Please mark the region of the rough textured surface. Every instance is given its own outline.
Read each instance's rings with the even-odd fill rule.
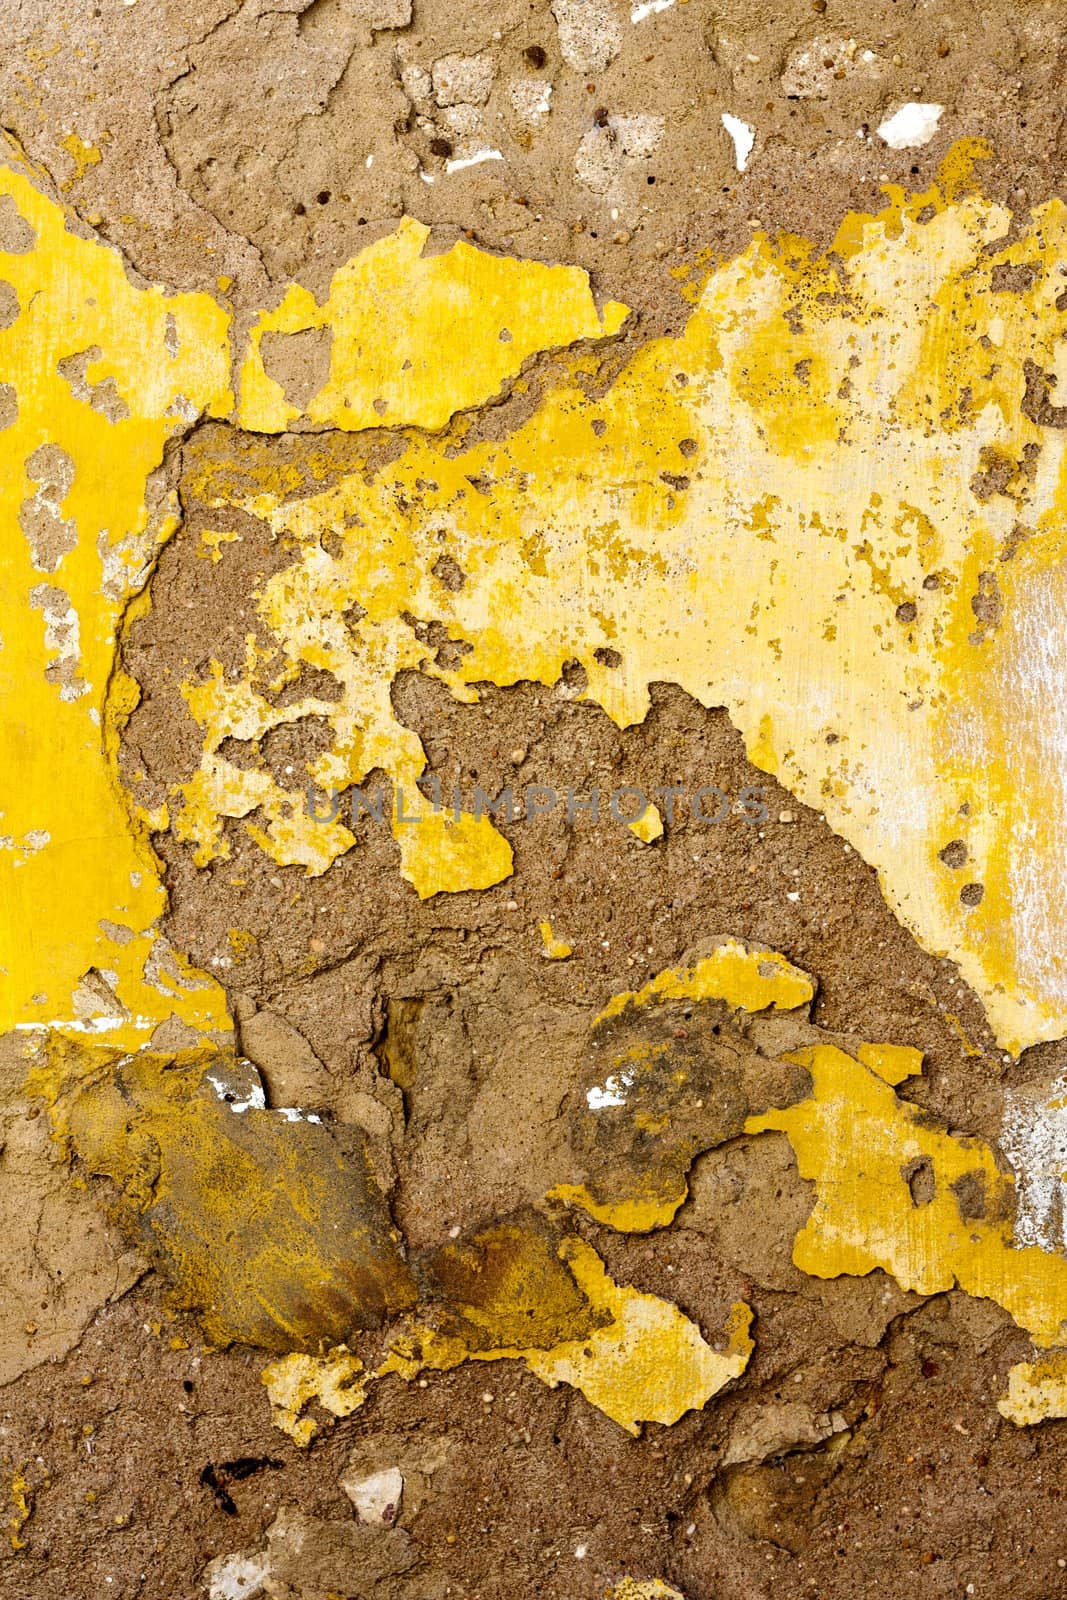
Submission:
[[[785,431],[831,387],[823,357],[851,317],[843,218],[886,211],[886,182],[914,202],[932,282],[965,237],[976,263],[950,307],[972,358],[914,400],[914,429],[946,458],[1000,405],[999,426],[937,472],[999,544],[954,587],[940,546],[909,586],[884,571],[886,706],[954,617],[969,652],[999,659],[1027,761],[1058,750],[1057,649],[1027,678],[1026,650],[1059,636],[1062,232],[1062,7],[762,6],[584,0],[447,7],[435,0],[138,0],[87,6],[9,6],[0,23],[0,88],[12,179],[0,200],[0,447],[14,452],[0,495],[15,554],[1,633],[0,690],[22,696],[6,756],[4,1021],[65,1024],[44,1054],[32,1028],[1,1044],[0,1594],[13,1600],[255,1600],[445,1600],[848,1597],[904,1584],[912,1595],[1049,1596],[1067,1590],[1059,1495],[1067,1454],[1063,1376],[1064,1333],[1060,946],[1039,947],[1029,980],[1053,1021],[1011,1031],[995,953],[969,945],[981,997],[892,914],[928,931],[896,869],[877,875],[826,820],[854,775],[831,724],[805,805],[786,751],[777,769],[724,690],[709,700],[662,654],[644,720],[629,726],[608,689],[626,654],[577,625],[589,592],[572,593],[557,660],[504,677],[489,646],[508,622],[532,661],[538,615],[494,606],[461,539],[410,564],[371,677],[392,743],[362,752],[366,791],[433,773],[446,794],[542,786],[722,789],[728,814],[707,827],[682,803],[636,822],[558,813],[490,824],[425,865],[405,832],[365,814],[348,840],[297,825],[276,799],[333,783],[345,697],[320,649],[339,594],[353,662],[383,614],[362,615],[375,573],[343,565],[367,526],[435,536],[445,484],[465,469],[486,528],[516,494],[540,538],[559,510],[535,479],[571,483],[564,437],[536,431],[560,396],[649,438],[664,418],[628,373],[682,350],[698,293],[719,272],[718,318],[738,314],[739,355],[794,243],[756,246],[743,294],[733,264],[760,234],[838,246],[805,307],[791,301],[744,400]],[[959,794],[960,824],[922,835],[953,928],[1002,930],[1008,913],[1042,914],[1042,885],[1019,869],[1007,897],[972,866],[989,842]],[[691,977],[724,938],[783,955],[818,986],[772,1011],[776,969],[750,1008]],[[205,727],[259,796],[204,846],[180,799],[205,760]],[[942,221],[969,136],[990,141],[973,174],[1000,243]],[[330,602],[264,613],[261,594],[299,570],[316,543],[339,575]],[[688,425],[637,521],[657,529],[703,470]],[[621,1334],[623,1307],[679,1340],[643,1378]],[[595,427],[574,455],[578,480],[632,481]],[[717,645],[750,604],[735,569],[700,625]],[[204,712],[248,680],[268,710],[225,730]],[[683,1346],[699,1379],[661,1423],[655,1384],[683,1371]],[[1054,857],[1055,785],[1020,858]],[[792,591],[816,591],[815,553],[801,539]],[[649,1006],[608,1002],[669,972]],[[1010,809],[1038,791],[1015,772],[997,802]],[[648,586],[627,592],[618,620],[641,624]]]

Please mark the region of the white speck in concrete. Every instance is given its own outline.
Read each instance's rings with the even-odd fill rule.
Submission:
[[[877,131],[880,138],[892,149],[901,150],[924,146],[933,138],[937,131],[944,107],[934,103],[909,102],[880,124]]]
[[[446,172],[450,174],[454,172],[478,165],[488,161],[503,160],[503,155],[499,150],[492,148],[484,148],[468,156],[449,160],[446,164]]]
[[[234,1097],[234,1089],[226,1080],[208,1073],[207,1078],[214,1088],[220,1100],[227,1102],[232,1113],[240,1115],[251,1109],[263,1110],[266,1106],[265,1092],[261,1085],[255,1084],[250,1088],[247,1099],[239,1100]]]
[[[651,15],[668,10],[674,4],[674,0],[642,0],[642,2],[633,6],[631,10],[631,21],[634,25],[646,19]]]
[[[755,138],[755,129],[739,118],[729,113],[722,113],[721,123],[734,145],[736,169],[740,172],[745,172],[753,147]]]

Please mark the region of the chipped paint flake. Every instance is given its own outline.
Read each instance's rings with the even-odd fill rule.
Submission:
[[[652,843],[663,836],[664,830],[662,817],[657,807],[649,802],[639,817],[629,822],[628,826],[632,834],[643,843]]]
[[[812,1075],[813,1096],[794,1106],[749,1119],[746,1132],[781,1131],[791,1140],[801,1176],[815,1183],[816,1203],[808,1221],[795,1238],[793,1258],[798,1268],[814,1276],[864,1275],[877,1266],[892,1275],[904,1289],[930,1295],[958,1286],[970,1294],[995,1300],[1042,1348],[1062,1343],[1067,1332],[1067,1257],[1014,1243],[1012,1236],[1013,1184],[998,1166],[992,1150],[980,1139],[953,1136],[927,1113],[900,1099],[882,1076],[833,1045],[821,1045],[789,1056]]]
[[[638,991],[626,991],[615,996],[596,1017],[597,1024],[619,1015],[629,1007],[641,1008],[661,999],[686,999],[696,1001],[719,999],[745,1011],[759,1011],[769,1007],[788,1010],[808,1004],[815,996],[811,978],[776,952],[750,948],[736,940],[726,940],[689,968],[668,968],[659,973]]]
[[[267,1390],[273,1424],[287,1434],[299,1448],[307,1448],[321,1424],[314,1417],[305,1415],[306,1408],[314,1403],[336,1419],[346,1418],[365,1403],[368,1378],[361,1360],[340,1344],[323,1356],[295,1353],[289,1354],[263,1368],[261,1378]]]
[[[675,1195],[666,1197],[656,1191],[654,1182],[649,1181],[645,1192],[632,1194],[622,1199],[604,1200],[593,1194],[586,1184],[559,1184],[548,1192],[545,1199],[577,1207],[598,1222],[619,1232],[630,1233],[645,1233],[669,1226],[687,1195],[687,1188],[684,1184]],[[590,1110],[603,1109],[603,1103],[596,1105],[590,1100]]]
[[[1018,1363],[1009,1370],[1006,1394],[996,1403],[999,1413],[1020,1427],[1034,1425],[1046,1420],[1067,1417],[1067,1350],[1053,1350],[1031,1362]]]
[[[565,1383],[581,1391],[591,1403],[631,1434],[637,1435],[643,1422],[654,1421],[669,1426],[690,1410],[701,1409],[712,1396],[744,1371],[754,1346],[749,1334],[752,1312],[740,1301],[730,1309],[718,1351],[705,1342],[696,1325],[668,1301],[613,1282],[596,1252],[582,1240],[572,1236],[561,1243],[559,1253],[580,1289],[603,1321],[601,1326],[546,1350],[517,1347],[471,1348],[462,1341],[419,1328],[410,1339],[397,1341],[377,1376],[396,1371],[409,1378],[426,1369],[449,1369],[465,1359],[488,1361],[519,1359],[550,1388]]]
[[[309,291],[291,285],[276,310],[263,312],[252,329],[241,367],[238,419],[242,428],[277,433],[299,418],[347,430],[408,425],[437,430],[456,412],[492,399],[533,352],[617,332],[627,310],[612,302],[598,316],[586,274],[579,269],[492,256],[461,241],[443,253],[423,255],[430,228],[406,218],[396,232],[367,248],[334,275],[329,293],[321,306]],[[291,336],[316,328],[332,331],[329,379],[304,409],[288,400],[283,389],[264,367],[263,342],[267,335]],[[501,156],[489,149],[447,164],[448,172]],[[502,342],[500,334],[506,327],[512,338]]]
[[[449,159],[446,163],[446,173],[450,174],[489,162],[504,160],[502,152],[494,147],[483,147],[468,155]]]
[[[572,945],[554,935],[550,920],[544,920],[539,923],[539,930],[542,940],[542,953],[545,958],[551,960],[566,960],[572,953]]]
[[[593,1249],[582,1241],[572,1242],[567,1258],[576,1278],[595,1304],[611,1312],[613,1320],[607,1327],[546,1354],[530,1352],[523,1357],[528,1367],[552,1388],[564,1381],[582,1392],[590,1402],[635,1436],[645,1420],[671,1425],[689,1410],[701,1410],[709,1398],[744,1371],[755,1344],[749,1336],[751,1312],[742,1302],[732,1307],[724,1332],[725,1350],[716,1351],[703,1340],[695,1324],[668,1302],[630,1287],[615,1286]]]

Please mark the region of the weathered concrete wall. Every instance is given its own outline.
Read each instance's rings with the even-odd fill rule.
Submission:
[[[10,1492],[4,1595],[417,1596],[856,1595],[905,1574],[916,1594],[1048,1595],[1065,1586],[1053,1506],[1067,1404],[1063,701],[1067,210],[1060,197],[1059,10],[710,12],[694,0],[465,9],[382,0],[185,7],[132,3],[8,18],[0,198],[0,1041],[4,1059],[0,1375],[12,1399],[0,1439]]]

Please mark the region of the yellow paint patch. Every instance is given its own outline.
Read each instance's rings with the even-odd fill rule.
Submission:
[[[629,1007],[640,1008],[662,1000],[721,1000],[734,1007],[751,1012],[769,1008],[790,1010],[808,1004],[814,996],[814,987],[809,977],[776,952],[748,948],[737,940],[728,940],[689,969],[668,968],[658,974],[638,991],[627,991],[616,995],[595,1019],[595,1025],[619,1015]]]
[[[860,1042],[855,1051],[857,1059],[893,1087],[910,1077],[921,1073],[923,1065],[923,1052],[915,1048],[884,1043],[874,1043]]]
[[[280,432],[303,415],[264,368],[262,345],[265,334],[292,335],[319,328],[332,331],[330,374],[325,386],[310,400],[305,413],[311,422],[349,430],[407,425],[437,430],[457,412],[490,401],[533,353],[617,333],[629,309],[612,301],[599,316],[583,270],[489,255],[461,241],[444,253],[423,256],[430,228],[406,217],[395,233],[370,246],[335,274],[328,296],[321,307],[309,291],[293,284],[275,311],[263,312],[251,331],[240,377],[239,425],[253,431]]]
[[[723,1333],[724,1350],[718,1352],[705,1342],[696,1326],[669,1302],[613,1282],[596,1252],[580,1238],[565,1238],[559,1252],[577,1284],[606,1325],[547,1350],[517,1347],[469,1348],[462,1339],[421,1327],[395,1344],[376,1376],[396,1372],[408,1379],[424,1369],[448,1370],[466,1359],[485,1361],[517,1358],[552,1389],[564,1382],[580,1390],[594,1406],[635,1436],[647,1420],[670,1425],[690,1410],[703,1408],[709,1398],[744,1371],[754,1346],[748,1332],[752,1313],[744,1303],[734,1304]]]
[[[990,1148],[981,1140],[954,1137],[922,1111],[900,1100],[883,1077],[834,1046],[822,1045],[789,1056],[813,1077],[813,1096],[792,1107],[748,1119],[746,1132],[783,1131],[793,1146],[801,1176],[815,1183],[817,1199],[809,1220],[795,1239],[793,1257],[798,1268],[818,1278],[866,1274],[877,1266],[892,1275],[904,1289],[930,1295],[956,1286],[1002,1305],[1039,1346],[1053,1346],[1067,1339],[1067,1258],[1036,1248],[1013,1245],[1014,1185],[1000,1170]]]
[[[201,1030],[229,1030],[223,992],[159,939],[155,926],[166,902],[144,820],[133,815],[116,780],[115,755],[119,729],[138,699],[136,685],[114,670],[117,628],[129,601],[142,588],[157,551],[177,526],[177,503],[152,501],[146,489],[168,439],[199,414],[222,415],[229,407],[227,317],[209,296],[133,287],[117,252],[67,230],[65,212],[34,187],[9,141],[0,168],[0,194],[10,196],[36,240],[31,250],[0,255],[0,292],[12,295],[13,319],[0,330],[0,363],[11,419],[0,431],[0,522],[5,578],[0,594],[0,950],[0,1031],[46,1024],[76,1034],[101,1033],[120,1045],[134,1047],[171,1015]],[[84,372],[89,389],[111,382],[127,413],[114,421],[77,394],[63,371],[68,360],[93,351]]]
[[[298,1447],[307,1448],[320,1425],[314,1416],[305,1415],[306,1408],[314,1402],[332,1417],[343,1420],[365,1403],[368,1378],[359,1359],[342,1344],[322,1356],[294,1353],[285,1356],[263,1368],[261,1379],[267,1389],[273,1424],[291,1437]]]
[[[999,1413],[1021,1427],[1032,1425],[1046,1420],[1067,1417],[1067,1350],[1054,1350],[1032,1362],[1018,1363],[1009,1370],[1007,1392],[997,1403]]]
[[[627,1576],[611,1590],[610,1600],[686,1600],[682,1593],[661,1579],[637,1580]]]
[[[22,1531],[33,1512],[33,1490],[25,1475],[24,1470],[20,1468],[13,1477],[10,1488],[10,1499],[13,1509],[7,1523],[7,1529],[11,1549],[16,1552],[26,1548],[27,1541],[22,1537]]]
[[[360,1136],[294,1112],[268,1110],[259,1081],[247,1062],[203,1049],[162,1056],[143,1050],[134,1055],[56,1041],[48,1064],[31,1073],[27,1089],[49,1099],[54,1134],[67,1158],[76,1154],[86,1174],[110,1178],[119,1191],[111,1209],[129,1235],[164,1267],[177,1305],[196,1313],[206,1336],[218,1346],[239,1342],[279,1351],[339,1342],[354,1331],[377,1326],[414,1305],[415,1290]]]
[[[546,959],[555,960],[566,960],[572,953],[572,946],[555,935],[550,921],[544,920],[538,924],[543,946],[542,953]]]
[[[530,1369],[552,1388],[564,1381],[581,1391],[589,1401],[634,1435],[645,1420],[670,1425],[691,1409],[701,1409],[709,1398],[744,1371],[754,1345],[748,1333],[752,1312],[741,1302],[733,1307],[724,1333],[725,1351],[715,1351],[702,1338],[695,1324],[670,1303],[627,1286],[615,1286],[592,1247],[578,1240],[569,1242],[566,1257],[578,1282],[596,1306],[613,1313],[611,1325],[547,1353],[527,1352],[523,1358]]]
[[[201,547],[198,554],[204,558],[209,559],[216,565],[222,560],[222,545],[240,540],[240,534],[234,530],[220,529],[204,529],[201,535]]]
[[[618,1200],[600,1200],[587,1184],[559,1184],[548,1192],[545,1199],[579,1207],[597,1222],[621,1232],[645,1233],[669,1225],[688,1194],[688,1186],[683,1182],[680,1191],[668,1196],[655,1192],[650,1184],[648,1194],[632,1194]]]
[[[393,830],[400,847],[400,868],[402,876],[413,885],[420,899],[426,899],[438,893],[487,888],[511,876],[513,861],[512,847],[487,819],[461,812],[458,816],[441,811],[436,813],[421,796],[411,808],[417,822],[395,817]]]
[[[63,189],[69,189],[82,178],[89,169],[99,164],[102,158],[100,149],[95,145],[83,141],[76,131],[72,131],[61,138],[59,142],[70,158],[73,164],[73,172],[63,185]]]
[[[640,816],[636,818],[628,824],[631,833],[643,843],[651,843],[663,836],[664,829],[661,814],[655,806],[649,803]]]

